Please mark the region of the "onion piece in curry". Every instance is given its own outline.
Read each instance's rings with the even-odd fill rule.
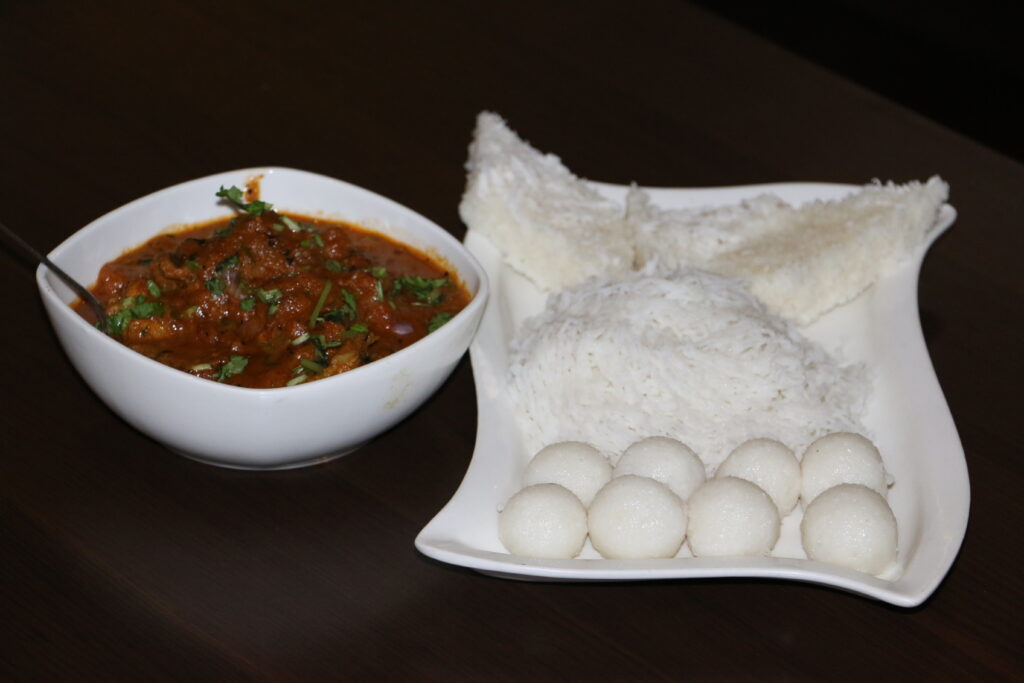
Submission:
[[[263,201],[244,202],[242,190],[222,187],[219,194],[240,209],[235,217],[197,225],[178,232],[160,235],[103,266],[92,290],[110,315],[106,332],[130,348],[167,365],[203,378],[245,387],[262,388],[289,386],[341,373],[394,353],[437,329],[466,306],[471,297],[465,287],[441,265],[417,250],[352,224],[279,213]],[[94,321],[88,307],[77,301],[74,309],[87,320]]]

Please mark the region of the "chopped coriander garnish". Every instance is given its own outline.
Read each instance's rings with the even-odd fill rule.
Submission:
[[[319,247],[324,247],[325,245],[321,236],[319,233],[311,231],[313,242]]]
[[[311,248],[313,245],[313,241],[308,239],[307,239],[300,241],[300,246],[304,248]]]
[[[272,209],[272,204],[258,200],[248,203],[244,202],[244,192],[236,186],[225,188],[222,185],[220,189],[216,194],[217,197],[225,198],[239,209],[250,215],[257,216]]]
[[[257,289],[255,293],[257,297],[261,302],[269,305],[279,303],[283,295],[282,290],[278,289],[265,290],[263,289]]]
[[[107,316],[107,332],[113,336],[118,336],[122,335],[129,322],[133,319],[130,309],[125,309]]]
[[[363,334],[369,332],[368,328],[365,324],[361,323],[355,323],[349,327],[343,335],[344,338],[350,338],[355,336],[359,334]]]
[[[453,314],[448,312],[442,312],[433,316],[428,323],[427,329],[428,333],[432,333],[449,321],[453,316]]]
[[[218,277],[214,277],[203,281],[206,287],[214,296],[219,297],[224,295],[224,282],[222,278]]]
[[[323,318],[333,322],[344,322],[347,320],[355,320],[357,316],[357,310],[356,301],[353,295],[345,289],[340,289],[341,293],[346,303],[340,307],[324,313]]]
[[[248,363],[248,358],[245,356],[232,354],[229,360],[220,366],[216,372],[214,377],[217,381],[222,382],[232,376],[239,374],[244,371]]]
[[[331,259],[327,259],[323,262],[325,266],[328,271],[336,273],[341,272],[343,268],[342,264],[335,260]]]
[[[231,256],[219,262],[215,267],[215,272],[221,272],[227,269],[236,268],[239,264],[239,255],[236,253]]]
[[[229,188],[224,188],[222,185],[215,196],[225,198],[237,205],[243,204],[244,194],[242,190],[236,186],[232,186]]]
[[[189,317],[193,315],[198,311],[198,307],[196,304],[185,309],[181,314],[185,317]]]
[[[193,259],[190,259],[185,262],[185,264],[190,271],[196,271],[200,270],[201,266],[199,262]]]
[[[375,281],[376,299],[379,301],[385,301],[382,280],[378,279]]]
[[[311,339],[315,352],[315,358],[317,363],[326,366],[329,362],[329,358],[326,349],[340,346],[341,342],[335,341],[328,343],[323,335],[313,335]]]
[[[425,278],[418,276],[402,276],[395,279],[393,290],[395,294],[404,291],[408,291],[416,298],[417,302],[428,305],[438,305],[444,298],[443,288],[451,286],[451,280],[447,277],[432,279]]]
[[[332,285],[330,281],[326,281],[308,322],[308,326],[311,330],[316,325],[317,320],[330,292]]]
[[[162,314],[164,309],[163,304],[159,302],[144,302],[135,305],[130,310],[133,317],[138,319],[149,318]]]
[[[122,300],[122,309],[108,316],[106,330],[111,336],[121,336],[131,320],[149,318],[161,315],[164,311],[164,305],[159,302],[147,302],[142,295],[134,297],[129,297]]]
[[[252,311],[256,304],[256,300],[252,297],[243,299],[240,303],[240,309],[247,312]]]
[[[322,373],[325,369],[324,366],[311,360],[303,358],[299,361],[301,366],[308,372],[316,374]]]
[[[367,273],[368,271],[374,278],[380,279],[388,275],[387,269],[381,266],[375,266],[368,269]]]
[[[278,214],[281,221],[287,228],[293,232],[298,232],[302,231],[302,227],[295,221],[291,218],[282,214]]]
[[[161,296],[162,292],[161,288],[152,280],[147,280],[147,289],[151,295],[155,298],[159,298]]]

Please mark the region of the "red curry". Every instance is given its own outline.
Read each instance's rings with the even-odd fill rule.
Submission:
[[[264,388],[288,386],[345,372],[398,351],[434,331],[469,303],[470,295],[442,266],[408,246],[349,224],[278,213],[262,202],[241,203],[241,190],[220,191],[244,211],[238,216],[159,236],[103,266],[93,291],[108,312],[107,332],[137,352],[193,375],[244,387]],[[88,320],[92,316],[88,307],[78,303],[75,310]]]

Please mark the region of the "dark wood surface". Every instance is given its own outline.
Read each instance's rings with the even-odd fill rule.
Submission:
[[[3,220],[47,251],[90,220],[130,200],[188,178],[255,165],[287,165],[342,178],[394,198],[463,236],[457,213],[469,134],[478,110],[496,110],[537,147],[558,153],[575,172],[595,180],[663,186],[705,186],[784,181],[866,182],[875,176],[903,181],[939,173],[949,180],[960,220],[930,251],[921,273],[920,306],[928,347],[964,443],[972,484],[971,522],[959,558],[930,601],[909,611],[830,589],[791,583],[744,580],[582,585],[502,581],[428,560],[414,550],[413,538],[454,492],[471,456],[476,425],[472,377],[467,361],[421,410],[373,443],[325,466],[279,473],[243,473],[200,465],[172,454],[123,423],[94,397],[67,362],[44,316],[28,262],[9,251],[0,252],[5,325],[0,340],[6,409],[0,412],[0,620],[0,677],[24,680],[634,680],[1021,679],[1022,537],[1020,414],[1024,169],[1020,164],[689,5],[673,2],[556,5],[527,1],[484,8],[480,3],[150,2],[85,3],[12,1],[0,4],[0,173]]]

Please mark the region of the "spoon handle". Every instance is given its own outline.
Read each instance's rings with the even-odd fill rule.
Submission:
[[[47,257],[36,250],[0,220],[0,231],[13,242],[37,261],[43,264],[54,273],[84,301],[88,303],[96,315],[101,330],[105,330],[107,314],[103,307],[91,292],[54,263]]]

